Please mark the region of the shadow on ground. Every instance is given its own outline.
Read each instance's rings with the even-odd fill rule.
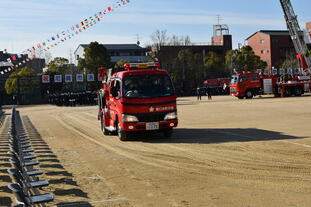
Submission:
[[[282,134],[281,132],[277,132],[253,128],[242,129],[238,128],[228,129],[191,129],[182,128],[178,129],[175,129],[172,138],[166,138],[160,133],[153,134],[147,135],[142,135],[132,136],[131,140],[135,141],[139,141],[153,143],[189,143],[212,144],[216,143],[239,142],[267,141],[278,140],[301,139],[306,137],[299,137]]]
[[[57,157],[47,144],[42,138],[40,134],[34,126],[28,116],[24,116],[23,121],[30,137],[32,137],[32,140],[36,140],[34,143],[34,148],[38,157],[39,162],[40,160],[40,169],[44,170],[47,177],[48,175],[50,185],[53,186],[54,190],[52,193],[56,196],[56,200],[60,201],[55,206],[84,206],[88,207],[92,205],[87,202],[75,202],[75,201],[67,203],[68,202],[62,202],[61,199],[64,196],[88,198],[88,194],[80,189],[79,185],[74,180],[74,175],[66,171],[61,163],[57,158]],[[67,189],[62,189],[58,188],[57,184],[66,185]]]

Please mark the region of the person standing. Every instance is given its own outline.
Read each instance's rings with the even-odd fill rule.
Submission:
[[[197,87],[196,92],[197,96],[197,100],[201,100],[201,94],[200,89],[201,88]]]
[[[206,92],[208,96],[208,100],[212,100],[211,92],[211,88],[209,87],[207,87],[206,90]]]

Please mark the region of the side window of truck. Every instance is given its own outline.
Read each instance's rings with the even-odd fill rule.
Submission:
[[[121,90],[121,85],[119,80],[116,80],[115,87],[116,92],[117,90],[118,97],[120,97],[121,93],[120,88]]]
[[[258,81],[259,79],[257,74],[253,74],[252,76],[251,74],[251,80],[254,81]]]
[[[114,80],[111,84],[111,92],[113,97],[119,98],[121,96],[120,87],[121,85],[119,80]]]
[[[242,82],[247,81],[248,77],[248,76],[243,75],[241,76],[240,77],[240,81],[238,82]]]

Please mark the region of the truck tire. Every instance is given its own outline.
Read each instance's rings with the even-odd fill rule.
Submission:
[[[286,87],[288,88],[285,88],[285,96],[288,97],[292,96],[292,92],[290,88]]]
[[[297,86],[296,88],[295,86],[294,95],[297,96],[301,96],[303,92],[301,87]]]
[[[102,115],[101,117],[101,121],[100,119],[101,123],[101,129],[104,135],[110,135],[110,133],[105,127],[104,119]]]
[[[246,91],[245,95],[246,99],[252,99],[254,95],[252,91],[251,90],[247,90],[249,91]]]
[[[167,138],[171,138],[173,133],[173,129],[166,129],[162,131],[164,136]]]
[[[117,124],[117,133],[120,140],[121,141],[128,141],[129,135],[127,134],[129,133],[123,130],[122,129],[119,122]]]

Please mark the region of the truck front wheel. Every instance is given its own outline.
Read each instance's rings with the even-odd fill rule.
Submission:
[[[124,131],[121,127],[120,123],[118,121],[117,126],[117,132],[118,136],[121,141],[128,141],[128,136],[129,138],[128,132]]]
[[[100,119],[101,123],[101,129],[104,135],[109,135],[110,133],[106,128],[105,124],[105,120],[103,116],[102,115]]]
[[[163,131],[163,135],[167,138],[171,138],[173,133],[173,129],[166,129],[164,130]]]
[[[252,91],[250,90],[248,90],[245,95],[247,99],[252,99],[254,95]]]

